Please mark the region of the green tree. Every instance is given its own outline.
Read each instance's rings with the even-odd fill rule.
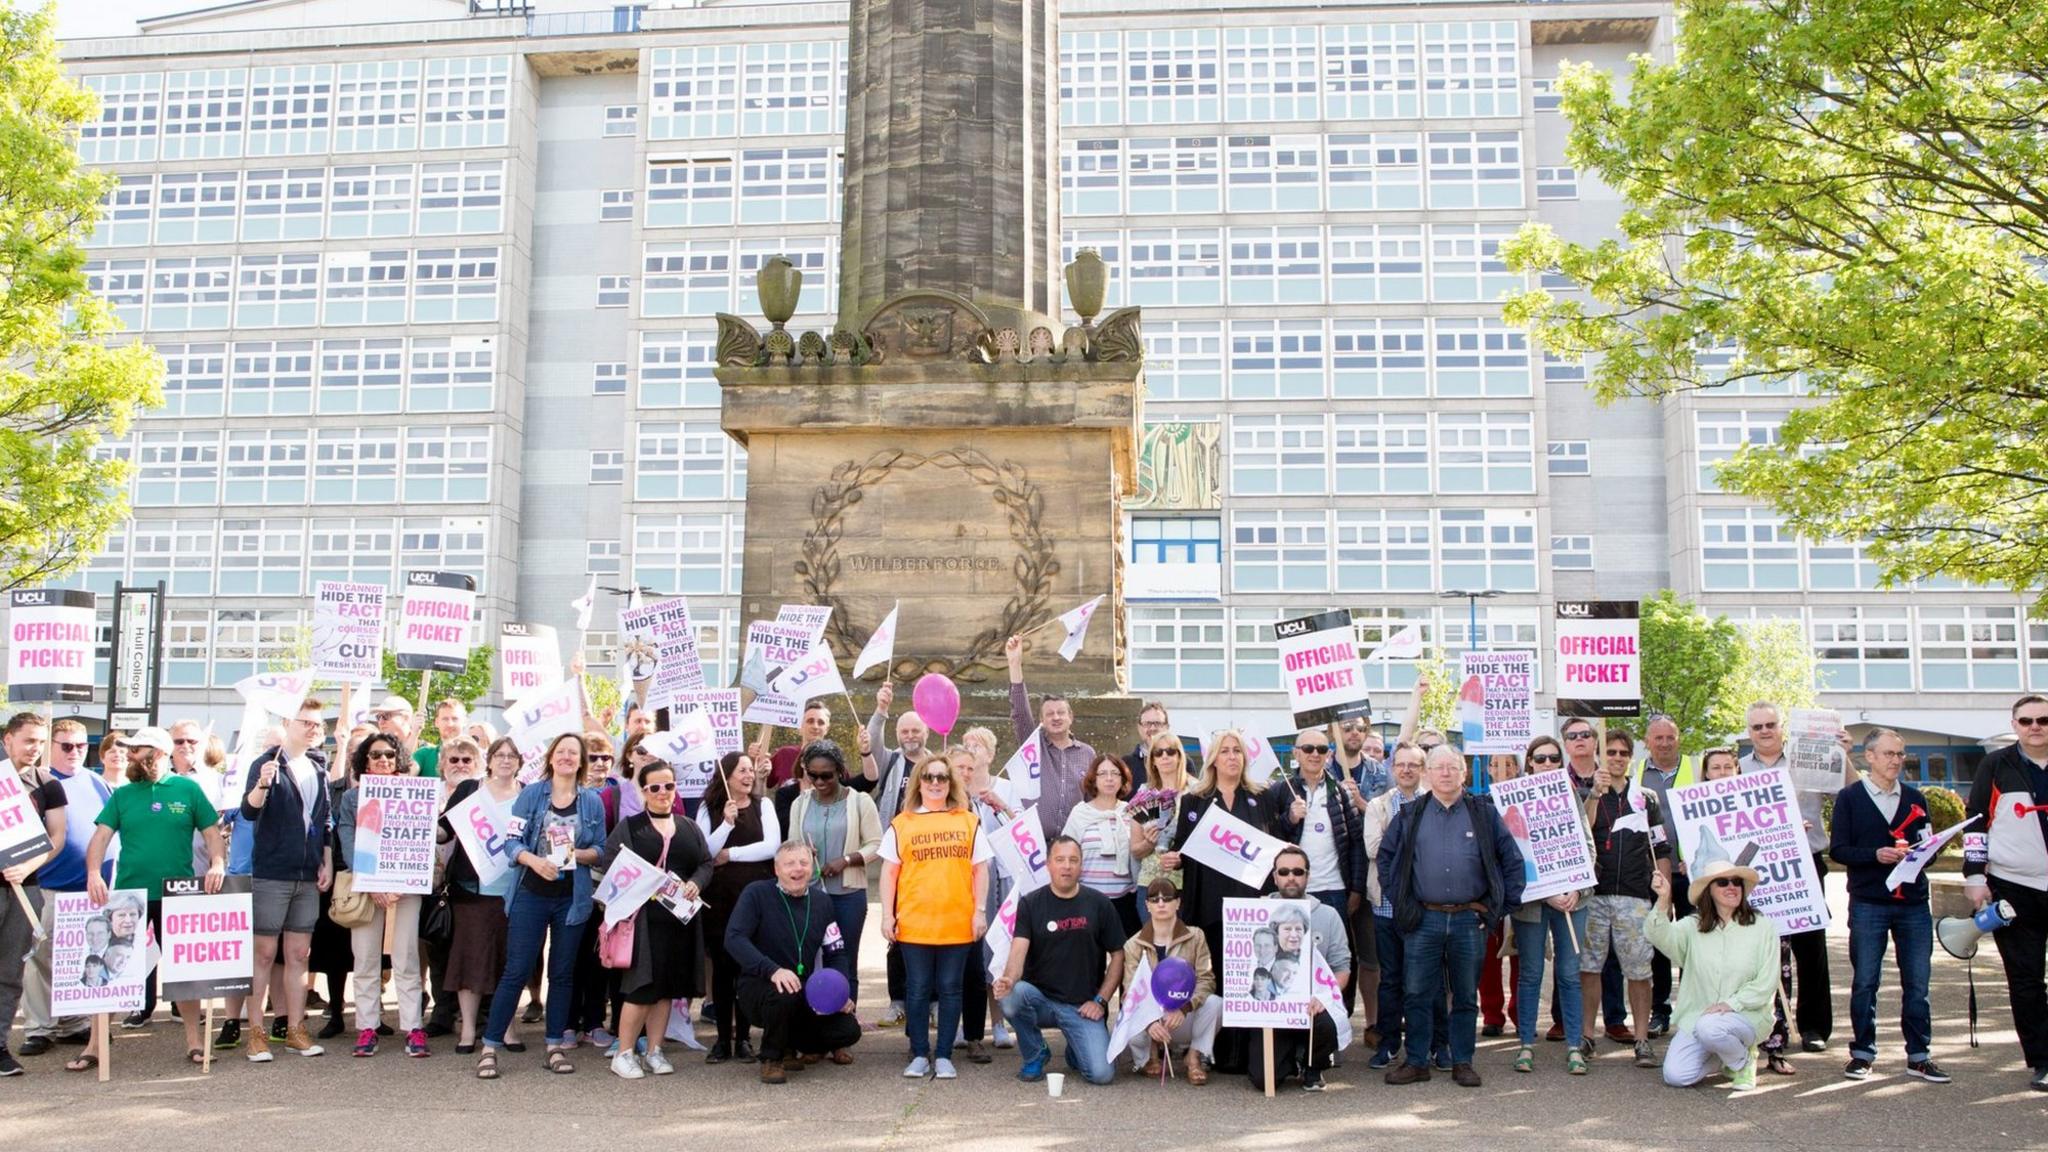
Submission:
[[[438,672],[433,674],[427,704],[430,708],[434,701],[451,697],[461,700],[469,708],[490,692],[493,686],[493,662],[496,649],[491,645],[471,646],[463,671],[458,673]],[[387,647],[383,655],[382,679],[390,693],[418,704],[422,673],[417,670],[399,669],[393,652]],[[427,722],[423,729],[423,739],[430,743],[435,739],[433,724]]]
[[[1414,662],[1415,673],[1426,685],[1421,697],[1417,723],[1419,728],[1433,728],[1449,736],[1456,728],[1456,707],[1462,680],[1459,674],[1461,666],[1454,667],[1442,648],[1431,647]]]
[[[122,437],[139,408],[161,404],[161,360],[141,344],[110,346],[105,341],[120,328],[114,314],[88,287],[81,239],[94,222],[111,177],[82,168],[72,142],[78,128],[98,114],[94,97],[66,78],[52,34],[52,11],[0,10],[0,590],[41,583],[74,572],[105,545],[109,532],[128,515],[128,462],[96,455],[104,439]]]
[[[1587,291],[1592,303],[1531,292],[1510,301],[1506,314],[1557,353],[1598,355],[1591,383],[1603,400],[1723,386],[1735,380],[1798,381],[1817,402],[1790,415],[1775,446],[1752,446],[1719,469],[1722,487],[1769,502],[1802,537],[1862,541],[1887,585],[1937,575],[2016,588],[2048,589],[2048,546],[2039,530],[2048,494],[2048,453],[2036,431],[2048,421],[2048,170],[2048,6],[2016,0],[1822,0],[1678,0],[1673,64],[1638,60],[1625,85],[1592,66],[1566,68],[1562,81],[1571,163],[1612,185],[1626,202],[1619,239],[1588,246],[1565,243],[1543,226],[1527,226],[1504,251],[1512,269],[1563,275]]]
[[[1784,708],[1816,708],[1821,677],[1813,651],[1798,620],[1781,618],[1761,620],[1736,627],[1739,639],[1732,666],[1721,684],[1708,718],[1709,732],[1721,739],[1746,732],[1746,708],[1754,702],[1769,702]]]
[[[1641,602],[1641,647],[1644,717],[1609,723],[1641,739],[1648,715],[1659,712],[1670,715],[1680,727],[1682,753],[1692,754],[1720,742],[1726,732],[1716,726],[1715,712],[1723,685],[1738,657],[1743,642],[1738,627],[1723,616],[1708,617],[1699,607],[1666,589]]]

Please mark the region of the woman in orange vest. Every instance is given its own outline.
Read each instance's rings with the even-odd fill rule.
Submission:
[[[956,1079],[951,1056],[962,1010],[964,970],[988,926],[983,909],[992,852],[981,835],[961,773],[942,756],[930,755],[917,765],[915,791],[906,790],[903,808],[886,831],[879,851],[884,861],[881,893],[884,937],[898,944],[905,971],[906,1031],[913,1055],[903,1074],[906,1078]],[[930,1029],[930,1006],[935,991],[938,1001],[938,1048],[934,1055]]]

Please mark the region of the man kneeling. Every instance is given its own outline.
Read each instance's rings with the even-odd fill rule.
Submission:
[[[843,1005],[822,1014],[815,1011],[805,993],[805,984],[827,969],[823,957],[845,947],[833,919],[831,898],[813,883],[815,863],[811,846],[802,840],[782,843],[775,856],[776,879],[756,881],[743,891],[728,922],[725,946],[743,970],[736,986],[736,1003],[751,1021],[763,1029],[759,1051],[762,1083],[784,1084],[787,1072],[804,1068],[803,1057],[831,1053],[834,1064],[851,1064],[852,1056],[845,1051],[860,1039],[861,1031],[850,996]],[[844,981],[835,969],[827,980]]]
[[[1121,984],[1125,935],[1119,915],[1104,894],[1081,886],[1082,848],[1074,838],[1061,836],[1051,842],[1048,863],[1050,884],[1019,899],[1012,944],[1003,975],[993,984],[1004,1014],[1015,1029],[1022,1066],[1017,1076],[1024,1081],[1042,1081],[1049,1051],[1040,1030],[1056,1024],[1066,1039],[1066,1062],[1092,1084],[1110,1084],[1115,1071],[1107,1054],[1109,1034],[1106,1022],[1107,999]]]

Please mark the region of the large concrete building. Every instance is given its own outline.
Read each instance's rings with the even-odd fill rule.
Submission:
[[[568,627],[587,578],[689,596],[711,666],[729,679],[749,607],[739,597],[746,458],[719,428],[713,313],[755,314],[753,269],[782,252],[808,273],[796,328],[829,328],[837,290],[847,11],[843,3],[621,7],[598,12],[461,0],[244,0],[143,21],[136,36],[66,42],[67,63],[103,102],[81,153],[120,178],[92,244],[92,282],[167,362],[166,403],[113,450],[135,460],[134,520],[76,582],[168,581],[167,710],[234,721],[231,683],[291,650],[318,579],[394,580],[406,568],[454,568],[479,578],[488,637],[509,618]],[[1248,0],[1223,10],[1164,0],[1067,0],[1059,79],[1066,248],[1097,247],[1113,270],[1108,305],[1144,307],[1148,499],[1129,512],[1125,572],[1130,690],[1169,701],[1189,732],[1232,716],[1266,731],[1286,726],[1269,624],[1307,609],[1351,608],[1365,648],[1410,623],[1453,653],[1469,644],[1467,590],[1503,593],[1477,604],[1478,643],[1547,649],[1555,599],[1640,597],[1667,586],[1737,619],[1789,616],[1806,627],[1847,720],[1907,727],[1928,776],[1945,777],[2004,725],[2004,704],[2021,687],[2048,688],[2048,626],[2027,624],[2019,597],[1955,586],[1880,593],[1856,546],[1793,540],[1772,513],[1715,490],[1713,464],[1744,442],[1769,442],[1798,384],[1739,382],[1679,399],[1597,408],[1580,366],[1549,359],[1501,320],[1498,298],[1522,284],[1498,260],[1498,245],[1530,219],[1584,241],[1610,232],[1620,208],[1611,191],[1569,164],[1555,83],[1568,61],[1625,73],[1631,54],[1668,55],[1670,6],[1655,2],[1343,4]],[[1369,663],[1381,713],[1396,712],[1414,671],[1394,661]],[[592,659],[609,659],[610,633],[591,633]]]

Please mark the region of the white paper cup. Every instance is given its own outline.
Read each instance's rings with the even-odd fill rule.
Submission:
[[[1049,1072],[1046,1076],[1046,1084],[1049,1097],[1057,1099],[1062,1097],[1063,1093],[1065,1077],[1063,1073]]]

